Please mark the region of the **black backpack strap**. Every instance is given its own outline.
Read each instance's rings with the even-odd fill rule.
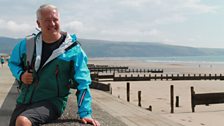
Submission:
[[[74,42],[64,50],[67,51],[76,46],[79,44],[79,45],[81,44],[77,41]]]

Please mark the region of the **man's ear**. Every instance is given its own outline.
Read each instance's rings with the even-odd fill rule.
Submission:
[[[40,23],[37,19],[36,22],[39,28],[41,28]]]

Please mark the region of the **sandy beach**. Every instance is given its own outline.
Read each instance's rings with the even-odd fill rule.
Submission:
[[[194,114],[192,113],[191,106],[191,100],[190,87],[194,85],[195,93],[205,93],[224,92],[224,82],[219,80],[199,80],[191,81],[193,80],[181,81],[152,80],[150,81],[130,81],[130,104],[138,106],[138,96],[137,98],[138,91],[142,91],[142,108],[146,109],[150,106],[152,106],[152,113],[162,116],[182,125],[187,126],[223,126],[224,122],[223,117],[224,119],[224,104],[213,104],[208,106],[202,105],[196,105]],[[147,62],[127,60],[108,60],[90,59],[89,62],[91,64],[100,65],[123,66],[127,66],[130,68],[159,69],[163,69],[163,74],[218,74],[224,74],[224,69],[223,64],[217,64],[205,63],[201,64],[195,63],[182,63],[168,62],[170,63],[162,62]],[[112,95],[122,100],[126,101],[126,81],[120,82],[106,81],[102,83],[110,83],[112,86]],[[4,82],[12,81],[13,79],[10,72],[2,73],[8,69],[5,63],[3,68],[0,68],[0,84],[5,87],[0,89],[0,97],[5,97],[6,92],[10,89],[11,85],[4,85],[3,81]],[[179,107],[174,107],[174,113],[170,113],[171,109],[170,104],[170,85],[174,85],[174,96],[179,96]],[[6,77],[11,76],[6,81]],[[3,101],[0,101],[0,105],[1,105]]]
[[[224,104],[212,104],[208,106],[202,105],[196,105],[194,114],[192,113],[191,106],[191,100],[190,87],[193,86],[196,93],[205,93],[224,92],[224,82],[219,80],[197,80],[193,81],[191,80],[183,81],[179,81],[154,80],[150,81],[130,81],[130,90],[131,94],[130,103],[138,106],[138,91],[142,91],[142,107],[145,108],[152,106],[152,112],[163,116],[167,118],[185,126],[221,126],[224,124],[224,120],[221,119],[224,117]],[[165,70],[163,74],[217,74],[223,74],[224,68],[224,64],[201,63],[203,64],[195,63],[183,63],[168,62],[170,63],[162,62],[147,62],[127,60],[108,60],[90,59],[88,63],[99,65],[123,66],[127,66],[130,68],[161,69]],[[120,82],[106,81],[103,83],[110,83],[112,86],[112,95],[120,98],[121,99],[126,100],[126,81]],[[170,104],[170,85],[174,85],[174,96],[179,96],[179,107],[175,107],[173,115],[170,113],[171,109]]]

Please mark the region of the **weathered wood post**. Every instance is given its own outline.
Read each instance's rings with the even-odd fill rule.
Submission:
[[[127,82],[127,101],[130,102],[130,84],[131,83]]]
[[[171,113],[174,113],[174,86],[172,84],[170,87],[170,101],[171,109]]]
[[[141,91],[138,91],[138,106],[141,107]]]
[[[112,94],[112,87],[110,83],[108,83],[109,89],[109,93]]]
[[[195,112],[195,108],[194,97],[195,93],[193,85],[191,88],[191,100],[192,112]]]
[[[175,103],[176,107],[179,107],[179,96],[176,96],[176,105]]]
[[[152,106],[150,104],[148,110],[151,111],[152,111]]]

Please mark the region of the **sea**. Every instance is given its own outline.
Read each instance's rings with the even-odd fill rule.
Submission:
[[[219,56],[215,55],[217,56],[180,56],[164,57],[105,57],[91,58],[89,59],[102,60],[136,60],[146,62],[170,62],[173,63],[171,62],[179,63],[177,62],[182,63],[198,63],[202,64],[204,63],[208,64],[206,63],[217,64],[224,64],[224,54],[223,56]]]

